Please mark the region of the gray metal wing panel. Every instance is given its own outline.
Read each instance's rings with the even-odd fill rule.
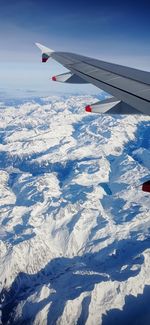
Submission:
[[[101,89],[111,94],[120,100],[121,100],[139,110],[144,114],[150,114],[150,73],[130,68],[93,59],[87,58],[82,56],[69,53],[53,52],[51,56],[67,68],[72,72]]]
[[[95,59],[71,53],[59,52],[54,52],[52,56],[53,57],[54,56],[58,58],[58,62],[64,58],[66,61],[67,59],[67,63],[70,64],[77,62],[81,62],[81,61],[92,66],[94,67],[92,68],[98,68],[106,70],[106,71],[114,73],[119,75],[122,76],[150,85],[150,72],[140,70],[124,66]]]
[[[99,80],[81,73],[82,72],[77,71],[72,68],[72,71],[88,81],[96,86],[101,89],[102,89],[108,93],[109,93],[120,100],[121,100],[135,108],[140,110],[143,114],[150,114],[150,102],[148,101],[146,101],[142,98],[136,96],[131,93],[133,92],[127,92],[122,89],[118,89],[118,88],[103,82]]]
[[[89,65],[82,62],[81,63],[77,63],[73,64],[74,65],[69,68],[74,68],[86,74],[89,74],[90,76],[95,78],[103,82],[106,82],[118,88],[120,88],[126,91],[130,92],[131,88],[132,89],[132,93],[138,96],[141,92],[141,98],[142,96],[142,92],[145,91],[147,92],[144,93],[144,99],[146,99],[150,100],[150,86],[145,84],[145,83],[138,82],[132,79],[130,79],[126,77],[118,75],[115,73],[110,72],[100,69],[92,69],[92,66]]]

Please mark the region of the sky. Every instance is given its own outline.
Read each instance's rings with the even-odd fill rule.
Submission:
[[[27,97],[32,95],[39,96],[55,94],[59,93],[63,94],[72,93],[99,93],[96,87],[88,85],[65,85],[52,82],[50,78],[54,75],[61,73],[67,70],[53,60],[49,60],[46,64],[41,64],[41,54],[34,44],[36,42],[40,42],[46,46],[56,50],[73,52],[101,59],[107,61],[113,62],[150,71],[150,44],[149,40],[150,30],[150,5],[149,1],[131,1],[92,0],[88,1],[48,0],[43,1],[35,0],[6,0],[8,1],[0,0],[0,69],[1,73],[0,84],[0,98],[7,96]]]

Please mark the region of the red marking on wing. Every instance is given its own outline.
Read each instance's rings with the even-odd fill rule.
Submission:
[[[46,62],[48,59],[49,58],[42,57],[42,62]]]
[[[92,112],[92,107],[89,105],[88,104],[85,108],[85,111],[88,112]]]

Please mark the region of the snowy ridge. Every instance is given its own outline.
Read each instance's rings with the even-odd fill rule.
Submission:
[[[150,118],[142,116],[133,116],[119,117],[93,115],[84,113],[84,106],[98,100],[93,97],[74,96],[67,98],[51,97],[34,100],[18,105],[11,106],[0,105],[0,213],[1,217],[0,244],[1,258],[0,262],[2,319],[4,324],[93,324],[111,324],[111,309],[126,310],[126,303],[128,296],[139,297],[150,284],[150,268],[149,264],[150,252],[150,239],[149,235],[150,219],[150,199],[149,195],[141,191],[140,184],[149,177],[150,161],[150,145],[149,138]]]

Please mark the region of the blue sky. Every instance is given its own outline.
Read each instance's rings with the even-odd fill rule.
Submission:
[[[94,0],[88,1],[66,1],[60,0],[50,1],[28,0],[24,1],[18,0],[7,1],[0,0],[0,69],[1,73],[0,88],[0,95],[6,94],[9,96],[29,96],[29,94],[42,95],[54,94],[58,92],[64,93],[75,93],[79,92],[86,93],[95,93],[99,91],[93,86],[83,86],[55,84],[50,81],[50,77],[54,74],[62,73],[65,69],[53,61],[49,60],[47,64],[42,65],[39,51],[34,45],[35,42],[39,42],[57,50],[71,51],[113,62],[135,67],[145,70],[150,70],[150,44],[149,40],[150,30],[150,21],[149,17],[150,7],[149,1],[112,1],[98,1]]]

